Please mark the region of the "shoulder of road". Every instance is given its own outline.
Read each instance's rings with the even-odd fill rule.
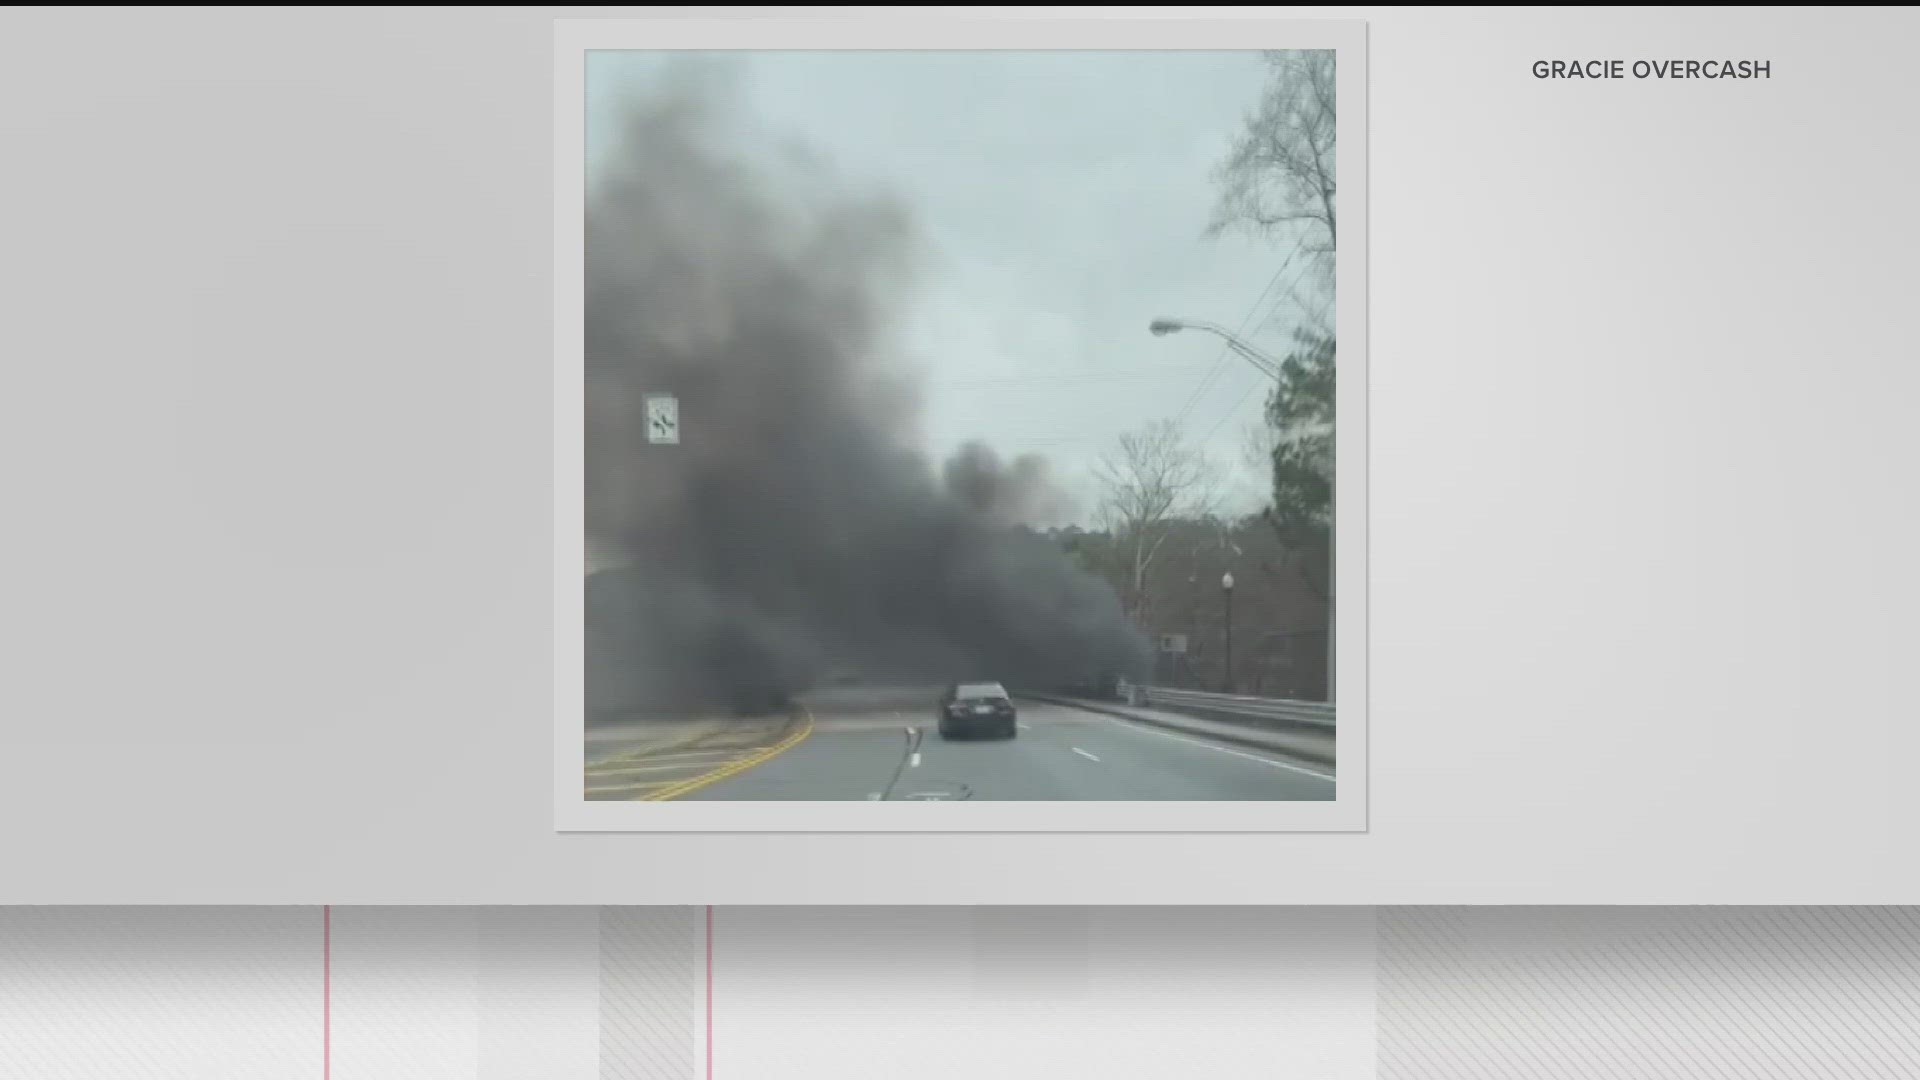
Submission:
[[[1021,693],[1019,697],[1086,710],[1208,739],[1277,753],[1317,765],[1330,766],[1335,764],[1335,738],[1332,731],[1274,731],[1239,723],[1219,721],[1171,711],[1102,700],[1049,694]]]

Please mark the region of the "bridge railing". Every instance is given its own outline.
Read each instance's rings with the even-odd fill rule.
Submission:
[[[1268,698],[1122,683],[1118,688],[1121,699],[1135,706],[1166,709],[1226,720],[1247,722],[1263,726],[1321,730],[1331,733],[1336,725],[1335,706],[1330,703]]]

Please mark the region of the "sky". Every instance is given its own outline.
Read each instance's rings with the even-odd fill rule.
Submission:
[[[936,464],[968,440],[981,440],[1005,457],[1039,451],[1084,523],[1098,498],[1090,470],[1122,434],[1169,417],[1216,463],[1227,510],[1257,510],[1268,480],[1245,450],[1265,399],[1263,375],[1204,333],[1150,336],[1148,321],[1167,315],[1221,323],[1274,353],[1284,353],[1304,295],[1318,308],[1286,241],[1202,237],[1216,194],[1210,176],[1260,95],[1266,75],[1257,53],[797,52],[713,54],[738,116],[742,146],[798,141],[846,181],[904,201],[925,241],[927,266],[896,322],[898,362],[922,373],[922,446]],[[589,172],[624,98],[642,93],[682,57],[646,52],[599,52],[590,55],[587,79]]]

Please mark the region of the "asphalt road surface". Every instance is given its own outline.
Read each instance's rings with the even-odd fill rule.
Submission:
[[[812,731],[805,739],[756,766],[685,795],[685,799],[729,801],[877,800],[1132,801],[1333,800],[1336,790],[1329,768],[1064,706],[1021,700],[1019,734],[1013,739],[944,741],[936,733],[931,705],[837,707],[829,701],[811,705]]]

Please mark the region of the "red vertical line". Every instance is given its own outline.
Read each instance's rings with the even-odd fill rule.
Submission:
[[[330,1080],[331,1073],[331,905],[323,905],[323,1080]]]
[[[713,907],[709,905],[706,909],[706,1022],[705,1028],[706,1056],[706,1080],[713,1079]]]

